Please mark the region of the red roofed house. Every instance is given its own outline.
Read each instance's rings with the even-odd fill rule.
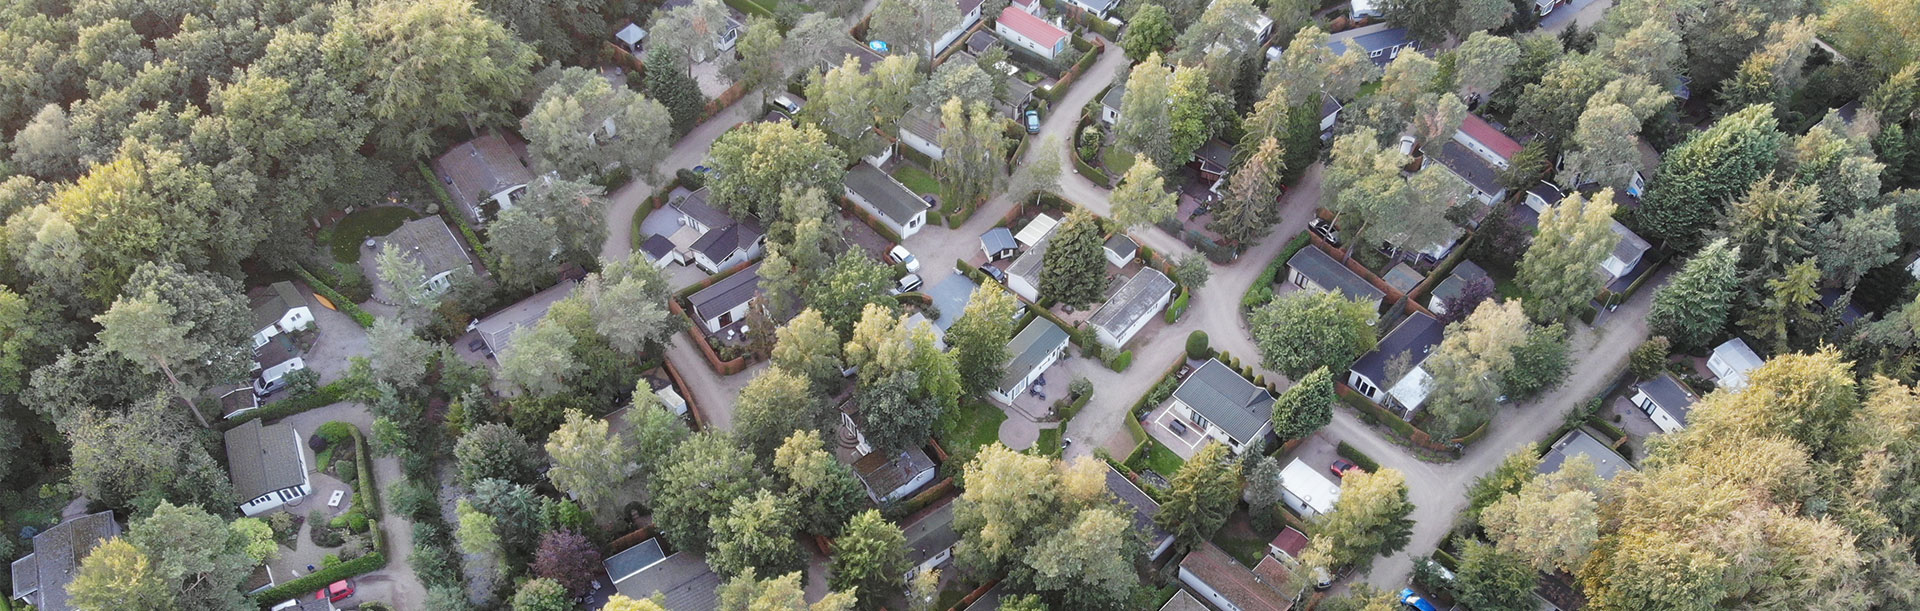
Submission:
[[[1455,141],[1466,147],[1489,163],[1502,169],[1507,168],[1512,157],[1522,149],[1521,144],[1476,115],[1467,114],[1453,137]]]
[[[1308,544],[1308,538],[1300,531],[1291,527],[1286,527],[1269,543],[1269,551],[1270,555],[1288,562],[1296,562]]]
[[[1003,10],[996,21],[995,30],[1003,39],[1021,48],[1049,60],[1055,59],[1059,54],[1063,53],[1068,43],[1068,33],[1060,28],[1020,9],[1010,5]]]

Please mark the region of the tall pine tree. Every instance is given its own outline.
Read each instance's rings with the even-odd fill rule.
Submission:
[[[1655,293],[1647,318],[1651,334],[1667,336],[1678,350],[1690,352],[1705,348],[1720,335],[1725,326],[1732,303],[1739,293],[1738,264],[1741,249],[1730,245],[1725,237],[1712,242],[1691,259],[1673,279]]]
[[[1049,245],[1044,254],[1039,289],[1042,297],[1077,307],[1085,307],[1101,300],[1105,292],[1107,281],[1104,271],[1105,262],[1101,229],[1096,218],[1084,210],[1076,210],[1068,215],[1048,241]]]

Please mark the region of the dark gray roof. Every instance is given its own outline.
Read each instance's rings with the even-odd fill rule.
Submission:
[[[1414,312],[1378,343],[1374,349],[1356,360],[1351,369],[1369,378],[1376,384],[1384,387],[1393,385],[1396,380],[1386,380],[1386,364],[1399,354],[1408,353],[1408,367],[1417,366],[1428,356],[1432,348],[1440,344],[1444,335],[1444,326],[1436,319],[1422,312]]]
[[[1194,158],[1202,161],[1204,165],[1214,170],[1223,172],[1231,168],[1234,154],[1232,148],[1217,139],[1210,139],[1194,152]]]
[[[1050,237],[1043,237],[1014,259],[1005,272],[1010,276],[1018,276],[1027,280],[1037,288],[1039,284],[1038,280],[1044,265],[1044,258],[1050,243]]]
[[[1632,262],[1643,256],[1646,251],[1650,249],[1650,244],[1645,240],[1617,221],[1611,222],[1611,229],[1621,237],[1612,250],[1612,255],[1622,261]]]
[[[302,463],[300,442],[289,424],[262,425],[259,419],[253,419],[227,431],[225,437],[229,468],[234,490],[241,499],[250,500],[267,493],[302,484],[305,480],[305,469]]]
[[[764,236],[755,219],[750,218],[744,222],[732,223],[705,233],[691,245],[692,249],[705,255],[716,263],[726,259],[738,251],[749,248]]]
[[[711,189],[703,187],[672,203],[672,205],[686,215],[710,229],[717,229],[735,223],[734,219],[727,213],[716,208],[710,204]]]
[[[1664,372],[1654,378],[1640,382],[1636,388],[1648,395],[1657,405],[1677,418],[1680,422],[1685,423],[1691,406],[1698,399],[1694,394],[1670,374]]]
[[[254,361],[262,367],[271,367],[288,361],[298,356],[289,338],[281,335],[277,335],[254,349]]]
[[[858,164],[845,175],[845,185],[851,191],[858,194],[882,214],[897,224],[905,225],[926,209],[925,202],[915,193],[899,183],[883,171],[864,162]]]
[[[1004,393],[1009,391],[1030,372],[1039,365],[1046,355],[1064,345],[1069,338],[1068,334],[1050,321],[1036,317],[1029,325],[1010,340],[1007,348],[1012,357],[1003,369],[1004,373],[999,385],[999,390]]]
[[[1348,38],[1331,40],[1327,43],[1336,55],[1344,53],[1347,41],[1352,41],[1362,52],[1369,53],[1395,47],[1411,45],[1413,41],[1408,35],[1404,28],[1390,28],[1362,34]]]
[[[614,577],[615,589],[620,593],[634,599],[649,598],[657,592],[665,598],[664,608],[676,611],[711,611],[717,608],[717,594],[721,581],[700,554],[682,551],[653,562],[643,569],[624,577]],[[641,551],[635,560],[646,560],[651,555],[660,553],[655,542],[652,550]],[[614,558],[609,558],[606,564],[611,575],[615,568]],[[637,547],[621,554],[635,553]]]
[[[1488,274],[1484,269],[1471,261],[1461,261],[1444,280],[1435,287],[1431,294],[1435,300],[1444,300],[1459,296],[1470,281],[1487,278]]]
[[[1310,246],[1301,249],[1287,261],[1288,267],[1299,272],[1324,289],[1338,291],[1348,298],[1376,302],[1384,298],[1384,292],[1323,251]]]
[[[876,500],[890,496],[919,475],[935,467],[931,458],[918,447],[911,447],[904,451],[892,455],[876,452],[863,456],[854,462],[853,466],[856,473],[868,489],[870,495]]]
[[[1544,200],[1547,205],[1551,206],[1556,204],[1564,198],[1564,194],[1559,188],[1552,184],[1545,181],[1541,181],[1528,190],[1528,192],[1537,196]]]
[[[1344,107],[1339,101],[1330,95],[1323,94],[1323,101],[1320,110],[1319,117],[1323,119],[1340,111]]]
[[[448,181],[455,199],[475,203],[506,189],[531,182],[534,175],[521,160],[511,143],[503,136],[496,132],[454,146],[436,160],[443,178]]]
[[[1153,516],[1159,512],[1159,504],[1131,481],[1108,465],[1106,476],[1106,487],[1116,498],[1130,508],[1135,529],[1148,535],[1148,546],[1153,547],[1171,534],[1154,524]]]
[[[907,546],[907,559],[910,564],[917,565],[951,547],[960,540],[960,535],[952,528],[953,516],[953,502],[947,502],[939,507],[927,512],[917,520],[907,525],[903,528]]]
[[[118,536],[122,531],[109,510],[77,517],[53,526],[33,536],[31,553],[13,562],[10,567],[14,599],[23,599],[42,611],[64,611],[68,610],[66,586],[71,582],[74,570],[85,556],[100,542]]]
[[[1220,427],[1236,440],[1242,443],[1251,441],[1271,419],[1271,408],[1274,398],[1266,389],[1257,386],[1217,359],[1211,359],[1190,374],[1174,393],[1175,397]]]
[[[1556,441],[1547,453],[1542,457],[1537,469],[1541,474],[1557,472],[1568,459],[1574,456],[1586,456],[1594,465],[1596,473],[1605,480],[1611,480],[1618,472],[1636,470],[1629,462],[1601,441],[1582,430],[1575,429]]]
[[[715,317],[753,299],[757,294],[759,277],[757,273],[761,263],[757,261],[751,265],[695,293],[688,298],[694,309],[702,321]]]
[[[651,259],[658,259],[671,253],[675,248],[673,243],[667,237],[657,234],[652,234],[640,245],[640,250]]]
[[[540,322],[554,304],[570,295],[575,285],[571,283],[560,283],[536,293],[487,315],[476,322],[474,328],[492,352],[503,357],[509,349],[513,339],[522,330],[531,328]]]
[[[1466,148],[1457,141],[1449,140],[1442,144],[1439,151],[1433,154],[1434,160],[1475,188],[1487,194],[1497,194],[1503,189],[1498,179],[1499,171],[1484,159]]]
[[[1117,110],[1121,108],[1125,93],[1125,83],[1119,83],[1111,86],[1107,92],[1101,97],[1101,105]]]
[[[447,223],[437,215],[408,221],[382,239],[383,248],[399,247],[421,265],[425,275],[421,278],[423,282],[441,273],[468,266],[469,260]]]
[[[1161,272],[1152,268],[1142,268],[1088,319],[1090,324],[1103,328],[1116,335],[1133,326],[1143,317],[1153,315],[1160,300],[1174,290],[1176,284]]]
[[[830,57],[824,61],[823,70],[829,70],[841,66],[846,56],[852,56],[858,59],[861,73],[865,74],[871,71],[876,64],[883,60],[882,56],[868,48],[863,44],[849,38],[839,48],[841,53]]]
[[[1410,291],[1417,286],[1425,277],[1406,263],[1402,262],[1389,269],[1383,279],[1388,285],[1403,293]]]
[[[987,32],[987,30],[976,30],[966,39],[966,50],[976,56],[986,51],[994,44],[998,42],[998,38]]]
[[[1004,227],[994,227],[980,236],[983,251],[995,253],[1006,250],[1015,250],[1018,246],[1010,230]]]
[[[1130,259],[1138,252],[1138,245],[1129,237],[1123,233],[1115,233],[1105,241],[1104,248],[1113,252],[1122,259]]]
[[[307,307],[308,303],[304,295],[290,281],[280,281],[270,285],[266,294],[252,305],[252,313],[255,331],[274,325],[289,311],[298,307]]]

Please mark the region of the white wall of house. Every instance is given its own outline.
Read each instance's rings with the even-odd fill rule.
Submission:
[[[1183,566],[1178,569],[1179,580],[1190,588],[1202,598],[1217,608],[1227,611],[1240,611],[1240,608],[1233,604],[1226,598],[1197,575]]]
[[[915,150],[927,156],[933,160],[938,161],[944,159],[944,151],[938,144],[917,133],[907,129],[899,129],[900,141]]]
[[[1385,392],[1380,383],[1356,371],[1349,370],[1349,375],[1347,381],[1348,386],[1374,402],[1378,403],[1383,400]]]
[[[1007,281],[1007,287],[1017,295],[1030,302],[1038,302],[1038,294],[1037,281],[1017,274],[1008,274]]]
[[[1289,267],[1288,270],[1290,280],[1295,286],[1303,288],[1322,291],[1327,290],[1315,282],[1310,278],[1296,269]]]
[[[1671,433],[1679,430],[1685,426],[1673,415],[1653,401],[1651,397],[1643,391],[1637,391],[1631,398],[1631,402],[1648,415],[1663,432]]]
[[[1620,278],[1633,268],[1643,257],[1636,257],[1631,261],[1626,261],[1619,258],[1610,252],[1601,265],[1604,271],[1612,278]]]
[[[930,467],[917,474],[900,487],[890,491],[874,491],[880,494],[877,503],[883,505],[900,499],[917,490],[932,480],[937,472],[934,468]]]
[[[746,317],[751,301],[743,303],[725,312],[715,314],[714,317],[701,321],[709,333],[716,333],[723,327]]]
[[[976,4],[971,11],[963,15],[960,21],[953,28],[942,34],[940,38],[932,43],[929,58],[939,55],[963,36],[975,25],[979,22],[981,15],[981,4]]]
[[[257,348],[264,345],[273,337],[282,333],[301,329],[315,322],[309,306],[299,306],[290,309],[274,324],[261,329],[252,336],[253,346]]]
[[[244,502],[240,506],[245,516],[257,515],[297,501],[311,493],[311,486],[305,456],[305,445],[296,429],[292,433],[292,441],[296,449],[295,454],[300,465],[301,481],[298,485],[291,486],[270,492]]]
[[[1237,441],[1223,429],[1180,399],[1174,397],[1173,402],[1176,410],[1176,414],[1201,428],[1204,435],[1226,446],[1236,453],[1242,452],[1248,444]],[[1263,438],[1271,428],[1271,422],[1267,422],[1254,437],[1254,439]]]
[[[1464,130],[1456,130],[1453,140],[1464,146],[1489,163],[1499,168],[1506,169],[1509,165],[1509,161],[1482,142],[1470,135]]]
[[[454,270],[448,270],[437,274],[429,278],[422,283],[422,287],[432,295],[439,295],[451,289],[451,277]]]
[[[921,563],[911,568],[904,573],[904,580],[910,584],[914,577],[926,570],[930,570],[951,559],[952,558],[954,546],[950,546],[933,555]]]
[[[1328,476],[1296,457],[1281,471],[1282,499],[1293,511],[1310,518],[1331,511],[1342,493],[1339,483],[1331,480]]]
[[[1101,117],[1103,121],[1109,125],[1115,125],[1119,121],[1119,109],[1109,106],[1105,106],[1103,103]]]
[[[667,254],[651,261],[652,265],[657,269],[663,269],[672,264],[685,264],[681,254],[678,250],[668,251]]]
[[[724,259],[715,262],[703,252],[693,251],[692,253],[695,264],[710,274],[716,274],[723,270],[745,261],[758,257],[762,253],[765,236],[745,248],[738,248],[733,251]],[[661,267],[657,263],[655,267]]]

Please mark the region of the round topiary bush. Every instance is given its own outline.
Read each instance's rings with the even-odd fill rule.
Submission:
[[[1189,359],[1202,360],[1211,357],[1210,341],[1207,334],[1199,329],[1189,333],[1186,343],[1186,352]]]

